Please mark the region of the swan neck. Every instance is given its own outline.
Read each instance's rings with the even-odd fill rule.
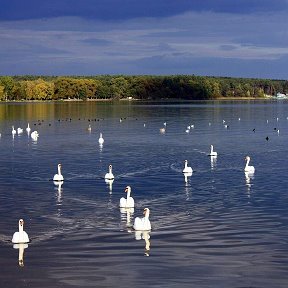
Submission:
[[[127,199],[129,199],[131,192],[131,190],[129,188],[127,191]]]
[[[58,174],[61,175],[61,166],[58,166]]]
[[[248,167],[250,160],[248,157],[246,160],[246,167]]]
[[[24,226],[19,223],[19,232],[23,232],[24,231],[23,227]]]

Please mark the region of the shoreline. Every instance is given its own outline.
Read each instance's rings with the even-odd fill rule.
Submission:
[[[267,97],[256,98],[252,97],[221,97],[213,99],[192,99],[194,100],[188,99],[169,98],[153,99],[139,99],[135,98],[109,99],[84,99],[86,100],[78,99],[67,99],[51,100],[53,99],[47,100],[10,100],[0,101],[0,103],[35,103],[62,102],[115,102],[167,102],[165,103],[172,102],[207,102],[212,101],[210,102],[217,101],[245,101],[276,100],[286,100],[286,98],[283,98],[279,99],[276,97],[271,96],[267,96]]]

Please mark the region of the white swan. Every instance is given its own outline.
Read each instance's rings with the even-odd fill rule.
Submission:
[[[20,219],[18,223],[19,223],[19,231],[14,233],[12,239],[12,243],[26,243],[30,242],[28,235],[24,230],[23,228],[24,226],[24,220],[22,219]]]
[[[62,168],[61,164],[58,164],[58,174],[55,174],[53,178],[53,181],[63,181],[64,179],[63,175],[61,173],[61,166]]]
[[[250,158],[249,156],[246,156],[245,161],[246,159],[246,164],[244,170],[246,172],[250,173],[254,173],[255,171],[255,170],[254,166],[249,166]]]
[[[23,129],[19,127],[18,129],[17,127],[17,132],[18,134],[22,134],[23,133]]]
[[[114,176],[112,172],[112,166],[110,163],[109,168],[109,172],[105,174],[105,179],[110,180],[114,179]]]
[[[183,173],[192,173],[193,171],[193,169],[192,168],[188,166],[188,160],[185,160],[184,169],[183,168]]]
[[[13,125],[12,128],[12,135],[15,135],[16,133],[16,131]]]
[[[26,129],[26,131],[28,134],[32,131],[31,130],[29,123],[28,124],[28,125]]]
[[[212,148],[210,148],[210,152],[209,156],[215,156],[213,157],[217,156],[217,152],[213,150],[213,145],[209,146]]]
[[[31,134],[31,138],[35,141],[37,141],[39,136],[39,133],[37,131],[33,131]]]
[[[130,196],[131,194],[131,188],[132,187],[128,186],[125,188],[125,192],[127,192],[127,198],[122,197],[120,200],[119,206],[122,208],[134,208],[134,199]]]
[[[165,134],[166,130],[163,126],[162,128],[159,129],[161,130],[159,130],[161,134]]]
[[[102,135],[102,133],[100,133],[100,136],[98,141],[100,145],[104,143],[104,139]]]
[[[150,212],[149,208],[145,208],[143,214],[145,215],[142,218],[138,217],[135,218],[133,228],[136,230],[143,231],[147,231],[151,230],[151,224],[149,218]]]
[[[91,132],[92,130],[90,123],[87,129],[88,132]]]

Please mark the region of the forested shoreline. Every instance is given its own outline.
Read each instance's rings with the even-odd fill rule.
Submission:
[[[288,80],[282,80],[257,79],[243,78],[215,77],[188,75],[154,76],[153,75],[133,76],[116,75],[88,76],[28,76],[0,76],[0,101],[59,100],[102,100],[106,99],[111,100],[118,100],[130,98],[144,100],[170,99],[193,100],[204,100],[224,98],[263,98],[267,96],[274,96],[278,93],[288,94]]]

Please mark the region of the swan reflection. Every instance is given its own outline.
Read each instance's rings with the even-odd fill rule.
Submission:
[[[62,186],[64,182],[65,181],[53,181],[54,184],[57,191],[57,205],[61,205],[62,201],[62,194],[63,190]]]
[[[18,258],[18,263],[20,267],[23,267],[24,265],[24,249],[28,248],[28,244],[26,243],[21,243],[17,244],[14,244],[13,247],[15,249],[19,249]]]
[[[190,172],[186,173],[183,173],[184,177],[185,186],[186,186],[190,185],[188,184],[189,180],[189,177],[191,177],[193,173],[194,172]]]
[[[129,232],[133,231],[131,229],[133,225],[133,223],[131,223],[131,219],[133,215],[134,211],[134,208],[120,208],[121,217],[122,223],[123,221],[128,229],[128,233]]]
[[[189,194],[190,194],[191,187],[190,182],[190,177],[192,176],[193,172],[189,172],[191,173],[184,173],[185,190],[186,196],[186,200],[189,200],[190,198]]]
[[[210,156],[211,166],[211,170],[212,170],[216,167],[217,161],[217,156]]]
[[[112,188],[114,180],[115,179],[105,179],[105,182],[109,188],[109,193],[112,194]]]
[[[135,231],[135,239],[138,240],[144,239],[143,240],[145,241],[144,256],[150,256],[150,231]]]
[[[255,179],[254,178],[254,173],[245,172],[245,180],[247,188],[248,197],[250,197],[250,192],[252,184],[251,185],[251,180]]]

